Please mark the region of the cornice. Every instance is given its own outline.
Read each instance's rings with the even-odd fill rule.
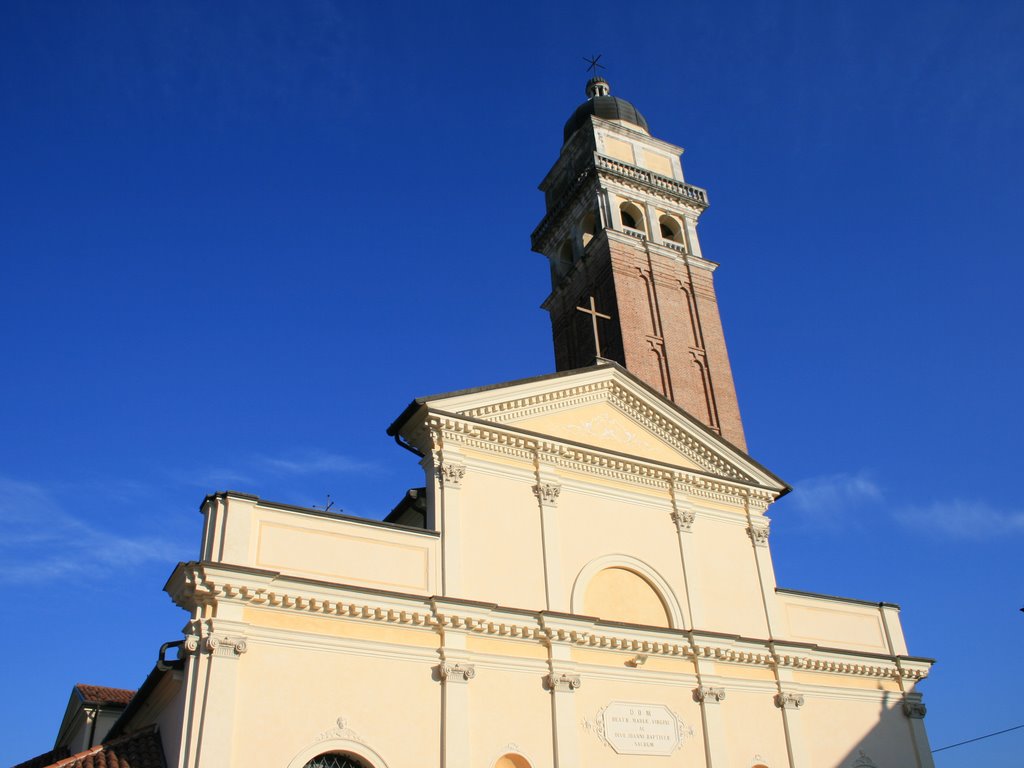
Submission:
[[[439,445],[461,444],[467,449],[498,454],[528,464],[538,461],[554,468],[657,489],[673,487],[678,491],[698,499],[745,507],[748,503],[762,512],[778,494],[743,478],[732,480],[698,470],[693,470],[566,441],[559,441],[510,426],[481,421],[474,418],[435,410],[427,419],[426,425],[433,435],[432,442],[436,451]]]
[[[667,417],[612,378],[570,386],[553,392],[545,392],[468,409],[459,415],[482,419],[498,424],[546,415],[550,413],[593,403],[607,402],[628,418],[636,422],[696,464],[700,469],[721,477],[751,482],[752,477],[718,455]]]
[[[429,598],[329,584],[259,572],[248,573],[238,567],[227,569],[211,563],[182,563],[168,583],[168,591],[177,605],[191,611],[226,601],[237,602],[262,609],[332,617],[342,620],[395,625],[443,634],[452,632],[539,643],[547,647],[558,644],[576,647],[764,667],[779,667],[865,677],[919,680],[927,676],[931,663],[921,659],[865,653],[852,650],[788,644],[761,639],[618,623],[569,614],[515,610],[493,604],[438,597]]]

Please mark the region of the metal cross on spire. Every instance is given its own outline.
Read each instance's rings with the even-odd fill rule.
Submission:
[[[583,57],[584,61],[588,62],[589,66],[587,68],[587,72],[592,71],[596,77],[598,73],[598,69],[605,69],[604,65],[602,65],[598,62],[603,54],[597,54],[596,56],[592,55],[591,57]]]
[[[596,309],[595,298],[591,295],[589,298],[589,308],[577,306],[576,309],[586,314],[591,315],[592,319],[595,347],[595,352],[596,358],[602,358],[599,339],[598,318],[610,320],[612,316],[600,313]]]

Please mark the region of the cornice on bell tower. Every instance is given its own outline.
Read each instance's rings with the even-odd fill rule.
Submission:
[[[594,77],[587,85],[587,99],[566,122],[561,155],[538,187],[545,193],[546,215],[532,234],[532,249],[549,259],[553,290],[542,305],[551,316],[557,370],[568,370],[593,364],[597,356],[614,360],[741,449],[746,445],[713,283],[713,273],[718,265],[704,258],[697,234],[697,222],[708,205],[707,191],[685,182],[680,159],[683,149],[651,136],[646,121],[631,103],[611,95],[607,80]],[[598,321],[584,311],[588,307],[609,317]]]

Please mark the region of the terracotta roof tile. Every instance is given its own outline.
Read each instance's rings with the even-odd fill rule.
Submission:
[[[47,756],[46,754],[21,765],[33,768],[167,768],[159,735],[155,726],[113,740],[105,744],[96,746],[74,755],[48,763],[35,762]]]
[[[132,690],[82,684],[76,684],[75,689],[87,704],[104,704],[127,705],[136,692]]]

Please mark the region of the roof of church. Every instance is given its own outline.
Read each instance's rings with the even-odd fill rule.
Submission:
[[[107,687],[83,684],[76,684],[75,690],[86,704],[127,705],[135,694],[134,690]]]
[[[159,735],[154,726],[68,756],[66,749],[51,751],[13,767],[15,768],[167,768]]]
[[[577,108],[565,124],[563,131],[563,139],[565,143],[583,125],[589,122],[588,118],[592,115],[607,120],[621,120],[636,125],[645,131],[649,132],[647,121],[639,111],[629,101],[609,95],[607,82],[602,78],[593,78],[588,84],[588,95],[593,92],[592,88],[595,83],[603,84],[605,93],[598,92]]]

